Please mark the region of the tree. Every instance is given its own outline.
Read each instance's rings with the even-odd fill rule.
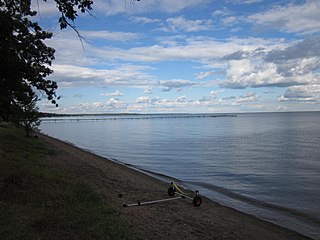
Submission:
[[[56,100],[60,98],[56,96],[57,83],[46,78],[53,72],[50,68],[51,64],[54,59],[54,49],[46,46],[43,41],[52,37],[52,33],[42,30],[38,23],[31,20],[31,17],[35,16],[37,12],[31,10],[31,0],[0,0],[0,102],[0,120],[6,121],[24,115],[16,114],[20,107],[22,112],[28,102],[31,107],[36,107],[35,103],[38,99],[37,95],[41,94],[46,96],[48,100],[57,105]],[[74,21],[78,14],[78,9],[82,12],[91,10],[92,0],[55,0],[58,10],[61,14],[59,21],[61,30],[69,26],[76,29],[70,22]]]
[[[21,99],[19,103],[17,105],[13,106],[15,109],[13,112],[15,113],[11,115],[10,120],[12,122],[19,126],[23,127],[26,133],[26,136],[29,137],[31,132],[37,130],[41,122],[39,119],[39,113],[38,108],[36,105],[38,98],[35,94],[34,92],[29,92],[29,94],[25,94],[23,99]]]
[[[12,112],[13,106],[18,106],[19,102],[24,99],[25,95],[31,91],[37,90],[42,91],[46,94],[48,99],[54,101],[55,93],[57,86],[56,82],[44,79],[53,71],[49,68],[54,58],[54,49],[46,46],[42,41],[48,38],[51,38],[52,34],[42,30],[38,24],[29,20],[29,17],[33,16],[37,13],[30,11],[30,0],[21,1],[0,0],[0,25],[1,29],[0,42],[0,54],[1,58],[0,63],[0,91],[1,101],[0,105],[1,109],[0,115],[3,120],[8,121]]]
[[[31,0],[0,0],[0,97],[0,120],[5,121],[9,121],[19,108],[23,107],[28,102],[34,107],[39,94],[45,95],[50,102],[57,105],[58,98],[56,94],[57,82],[49,80],[46,78],[53,72],[50,67],[54,58],[54,49],[46,46],[43,41],[52,37],[52,33],[42,30],[38,23],[31,20],[38,12],[31,10]],[[55,0],[57,8],[61,15],[58,21],[61,29],[63,29],[69,26],[75,30],[79,37],[81,37],[76,28],[73,22],[77,17],[79,12],[83,13],[92,10],[93,0]],[[140,0],[132,0],[133,2]]]

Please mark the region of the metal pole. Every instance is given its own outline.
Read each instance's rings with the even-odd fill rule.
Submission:
[[[124,203],[123,206],[124,207],[128,207],[139,206],[151,204],[157,203],[170,201],[185,198],[185,196],[181,196],[177,197],[164,199],[156,200],[151,201],[143,202],[138,201],[137,203],[128,204]]]

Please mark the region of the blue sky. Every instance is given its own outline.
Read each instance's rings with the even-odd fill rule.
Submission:
[[[246,0],[143,0],[136,2],[129,0],[94,0],[92,14],[81,14],[74,23],[85,40],[81,42],[74,31],[70,29],[60,31],[57,20],[59,15],[52,2],[47,3],[34,1],[33,6],[39,13],[37,19],[43,28],[53,32],[55,36],[46,43],[56,49],[56,58],[52,66],[54,73],[49,77],[58,83],[59,107],[56,108],[44,99],[39,104],[40,110],[45,112],[68,113],[196,113],[283,111],[320,111],[320,0],[296,1]]]

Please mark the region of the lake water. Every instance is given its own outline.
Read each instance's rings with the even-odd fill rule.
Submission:
[[[235,117],[231,116],[212,117],[211,115],[139,115],[76,117],[42,119],[41,132],[71,143],[105,157],[111,158],[139,169],[147,171],[164,180],[169,182],[173,179],[182,185],[190,189],[199,189],[200,193],[220,203],[240,210],[320,240],[320,112],[306,112],[302,113],[273,113],[239,114]]]

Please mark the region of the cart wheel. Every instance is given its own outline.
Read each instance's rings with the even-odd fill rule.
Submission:
[[[193,200],[193,204],[195,207],[199,207],[202,203],[202,198],[199,196],[195,196]]]
[[[172,186],[168,188],[168,192],[167,190],[169,196],[174,196],[175,195],[175,191],[174,186],[173,188]]]

